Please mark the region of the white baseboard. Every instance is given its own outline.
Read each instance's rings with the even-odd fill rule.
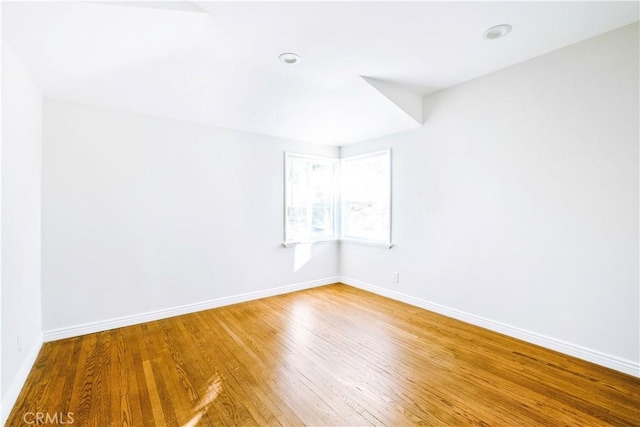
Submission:
[[[547,336],[502,323],[424,300],[398,292],[346,277],[340,277],[340,282],[352,286],[437,313],[497,332],[578,358],[628,374],[640,377],[640,363],[624,359]]]
[[[0,413],[0,425],[5,425],[7,419],[16,402],[28,376],[31,371],[39,353],[43,343],[43,336],[39,335],[37,340],[30,350],[12,382],[6,394],[2,394],[2,399]]]
[[[339,282],[340,278],[336,276],[264,290],[226,297],[159,310],[111,319],[45,331],[43,332],[44,342],[59,340],[108,330],[177,316],[224,306],[297,291]]]

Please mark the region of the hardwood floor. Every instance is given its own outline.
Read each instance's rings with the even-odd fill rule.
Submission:
[[[21,426],[41,412],[80,426],[315,425],[482,425],[505,426],[564,425],[640,425],[640,379],[350,287],[338,284],[45,344],[6,425]]]

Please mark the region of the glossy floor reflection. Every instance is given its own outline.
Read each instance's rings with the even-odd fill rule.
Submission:
[[[344,285],[333,285],[45,344],[10,417],[7,426],[20,426],[26,412],[73,413],[74,425],[100,426],[111,425],[151,426],[268,425],[535,425],[640,425],[640,379],[632,377]]]

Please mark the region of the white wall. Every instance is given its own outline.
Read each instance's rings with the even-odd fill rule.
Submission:
[[[43,328],[49,331],[238,295],[338,276],[338,245],[332,244],[314,246],[309,262],[301,263],[301,250],[283,248],[283,162],[285,150],[332,156],[338,156],[338,148],[297,143],[255,134],[232,131],[45,98],[43,118]],[[300,267],[296,272],[296,256]]]
[[[638,372],[640,330],[638,258],[638,145],[639,139],[638,24],[634,24],[424,98],[425,125],[420,129],[342,148],[343,156],[392,147],[394,190],[393,233],[396,247],[390,250],[345,244],[341,247],[341,274],[355,283],[378,286],[385,291],[436,304],[566,343],[576,349],[584,348],[595,358],[599,352]],[[391,282],[393,270],[400,272],[400,283]]]
[[[13,404],[42,342],[41,315],[41,209],[41,95],[9,45],[2,41],[2,131],[1,180],[2,216],[1,220],[2,292],[2,367],[2,412],[0,423],[4,422],[7,412]],[[18,350],[17,335],[21,336],[22,350]]]

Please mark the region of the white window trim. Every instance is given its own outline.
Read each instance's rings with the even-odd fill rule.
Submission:
[[[345,243],[369,246],[387,249],[391,249],[395,246],[392,242],[393,230],[393,176],[392,157],[391,148],[340,158],[326,157],[293,152],[284,152],[284,182],[283,231],[284,237],[282,245],[285,248],[290,248],[302,244],[308,244]],[[389,157],[390,171],[389,213],[390,217],[389,232],[388,240],[372,240],[343,235],[342,229],[343,217],[342,208],[343,202],[340,189],[340,171],[344,160],[349,160],[370,157],[383,153],[387,153]],[[334,193],[339,196],[333,198],[333,221],[334,237],[330,238],[318,238],[307,241],[287,241],[287,208],[289,204],[289,192],[287,191],[287,160],[289,156],[314,160],[328,160],[334,162],[335,174],[334,185],[336,186]]]
[[[351,238],[347,237],[343,237],[338,241],[342,244],[343,243],[360,245],[376,247],[386,249],[391,249],[396,246],[393,243],[389,242],[378,241],[362,239]]]
[[[312,245],[321,244],[340,243],[343,241],[337,238],[335,239],[314,240],[312,241],[294,241],[284,242],[282,243],[282,247],[287,248],[296,247],[294,246],[301,245]]]
[[[339,226],[339,207],[340,209],[339,197],[334,196],[340,193],[336,191],[339,184],[339,173],[336,173],[336,169],[339,169],[339,158],[328,157],[304,154],[293,152],[284,152],[283,174],[284,178],[284,187],[283,226],[283,241],[282,246],[286,248],[295,246],[298,244],[310,244],[338,242],[340,233]],[[331,237],[322,237],[303,241],[287,240],[287,208],[289,205],[289,193],[287,189],[288,184],[287,161],[289,157],[304,158],[304,159],[328,161],[333,164],[334,170],[334,187],[332,204],[333,210],[333,219],[332,217],[334,235]]]
[[[387,155],[389,159],[389,177],[390,181],[389,200],[389,233],[386,240],[376,240],[360,238],[353,236],[346,235],[343,233],[342,224],[344,224],[342,193],[339,193],[340,203],[339,202],[340,222],[339,220],[340,229],[339,240],[345,242],[370,246],[382,247],[390,249],[394,246],[392,242],[393,209],[393,180],[392,153],[390,148],[387,149],[364,153],[357,155],[344,157],[340,159],[340,163],[341,169],[344,162],[348,160],[356,160],[358,159],[372,157],[383,154]]]

